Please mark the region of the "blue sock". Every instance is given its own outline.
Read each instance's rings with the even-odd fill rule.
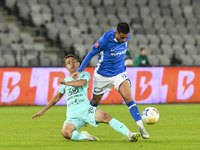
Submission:
[[[127,104],[127,105],[129,108],[129,110],[131,114],[135,121],[136,122],[141,120],[141,118],[139,110],[137,106],[133,100],[132,101]]]
[[[85,139],[84,138],[84,137],[82,133],[80,133],[76,130],[75,129],[72,133],[71,141],[72,140],[77,141]]]
[[[129,130],[125,125],[114,118],[112,118],[109,123],[110,126],[115,130],[125,135],[126,137],[126,134]]]
[[[90,104],[95,107],[96,107],[100,104],[93,105],[93,100],[91,98]]]

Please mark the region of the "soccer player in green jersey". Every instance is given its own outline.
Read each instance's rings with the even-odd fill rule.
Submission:
[[[73,141],[85,140],[83,139],[90,141],[96,141],[100,140],[96,137],[91,135],[86,131],[84,131],[78,132],[78,130],[84,126],[84,125],[89,124],[94,126],[97,127],[99,123],[104,123],[108,124],[115,130],[123,134],[128,137],[129,141],[131,141],[136,142],[141,135],[139,132],[135,133],[131,132],[125,125],[114,118],[108,114],[104,111],[95,107],[91,106],[89,101],[87,95],[88,86],[90,78],[90,74],[87,72],[82,72],[76,80],[71,77],[67,77],[64,79],[59,78],[58,81],[62,84],[59,91],[50,101],[45,107],[44,109],[32,116],[32,118],[38,117],[44,114],[46,111],[57,103],[66,92],[67,108],[67,118],[63,125],[62,130],[62,134],[66,139],[75,140]],[[70,76],[75,72],[76,72],[80,64],[77,59],[78,58],[74,55],[70,54],[66,56],[65,60],[66,68],[69,72]]]

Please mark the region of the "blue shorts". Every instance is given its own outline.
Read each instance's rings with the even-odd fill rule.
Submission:
[[[82,109],[77,110],[76,114],[74,115],[68,116],[65,122],[64,123],[68,122],[69,123],[74,124],[76,126],[76,130],[78,130],[84,126],[84,125],[89,124],[95,127],[96,127],[100,124],[95,121],[95,117],[96,109],[98,108],[89,105],[87,106]]]

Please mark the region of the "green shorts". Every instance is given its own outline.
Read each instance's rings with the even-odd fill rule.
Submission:
[[[89,106],[85,107],[82,109],[77,110],[77,113],[74,115],[68,116],[65,122],[63,123],[67,123],[66,122],[74,124],[76,126],[76,130],[78,130],[84,126],[84,125],[89,124],[95,127],[96,127],[100,124],[95,121],[95,117],[96,109],[98,108],[88,105]]]

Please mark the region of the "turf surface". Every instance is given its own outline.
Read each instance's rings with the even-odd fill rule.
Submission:
[[[68,140],[62,137],[61,130],[64,120],[65,120],[66,106],[54,106],[41,117],[32,119],[32,115],[41,110],[45,106],[22,106],[0,107],[0,150],[19,150],[23,149],[30,150],[83,150],[91,149],[98,150],[128,150],[130,149],[139,150],[193,150],[200,149],[200,141],[199,143],[200,135],[200,104],[160,104],[156,105],[138,105],[140,112],[146,107],[150,106],[157,108],[160,114],[160,119],[155,125],[145,125],[146,129],[150,135],[150,139],[146,140],[141,138],[136,142],[129,142],[125,136],[115,131],[108,125],[104,124],[100,124],[97,128],[91,126],[81,128],[88,131],[89,133],[98,137],[101,141],[80,141],[76,142]],[[128,110],[126,105],[100,105],[99,108],[106,111],[108,113],[125,124],[131,131],[138,131],[138,129]]]

